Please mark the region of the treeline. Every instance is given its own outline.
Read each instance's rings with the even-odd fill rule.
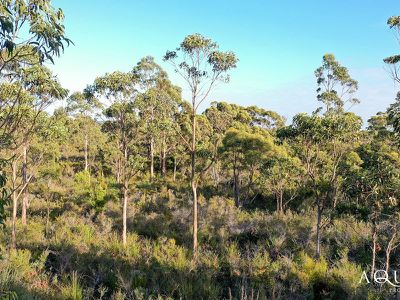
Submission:
[[[71,42],[64,34],[62,12],[51,7],[49,2],[6,1],[1,4],[0,99],[0,130],[1,178],[0,221],[4,226],[0,238],[0,275],[0,296],[11,296],[75,299],[87,298],[146,299],[153,297],[256,299],[268,298],[345,297],[357,299],[370,295],[386,297],[391,294],[359,280],[364,269],[372,282],[376,269],[394,270],[398,267],[400,175],[400,94],[388,110],[370,118],[365,128],[360,117],[348,110],[360,101],[355,96],[359,84],[331,53],[324,55],[321,66],[315,72],[319,107],[311,114],[301,113],[295,116],[290,125],[278,113],[254,106],[246,107],[225,102],[214,102],[202,113],[198,106],[211,97],[215,85],[229,82],[229,71],[236,67],[238,60],[234,53],[221,51],[215,42],[199,34],[187,35],[175,51],[167,51],[164,58],[184,80],[192,98],[188,101],[182,98],[182,89],[171,82],[168,75],[152,57],[144,57],[128,72],[117,71],[99,76],[82,91],[69,93],[45,65]],[[385,59],[395,80],[400,83],[399,72],[400,54]],[[392,17],[387,22],[396,33],[400,34],[400,17]],[[47,108],[66,99],[66,104],[49,113]],[[22,281],[27,274],[36,274],[40,280]]]

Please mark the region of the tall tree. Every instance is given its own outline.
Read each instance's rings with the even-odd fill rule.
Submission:
[[[235,202],[237,206],[241,206],[245,200],[240,198],[241,188],[241,173],[247,170],[248,184],[249,188],[250,188],[255,179],[256,174],[264,164],[266,159],[274,149],[272,138],[268,134],[261,132],[250,132],[243,130],[232,129],[227,130],[222,143],[221,151],[226,157],[233,172],[233,189]]]
[[[141,109],[142,119],[145,123],[146,130],[149,138],[149,147],[150,169],[150,179],[153,179],[154,174],[155,139],[156,131],[154,124],[157,120],[156,111],[162,109],[159,104],[159,99],[155,93],[150,91],[156,86],[158,81],[166,78],[167,76],[166,72],[155,62],[153,57],[148,56],[141,59],[133,69],[132,74],[138,79],[142,94],[136,101],[137,106]]]
[[[309,185],[314,196],[317,216],[316,229],[316,255],[318,258],[321,254],[321,242],[323,223],[322,223],[325,212],[336,205],[339,179],[340,178],[339,169],[340,164],[344,161],[347,153],[351,152],[354,148],[358,141],[357,137],[362,124],[361,118],[351,113],[336,115],[331,114],[323,116],[315,114],[310,116],[306,114],[299,114],[294,117],[292,125],[279,131],[278,134],[281,138],[286,138],[290,139],[298,157],[301,159],[309,179]]]
[[[47,61],[53,62],[53,56],[59,56],[64,49],[64,45],[68,45],[72,42],[65,35],[65,30],[63,25],[64,17],[62,10],[53,8],[50,0],[31,1],[21,0],[16,1],[3,1],[0,5],[0,75],[1,79],[12,77],[18,77],[20,66],[28,62],[30,66]],[[19,126],[22,117],[17,107],[20,101],[25,99],[19,87],[15,93],[6,98],[2,98],[0,105],[0,147],[3,147],[3,142],[9,138],[15,129]],[[3,186],[0,190],[3,197],[0,200],[0,211],[4,211],[4,205],[7,199],[7,194]],[[5,173],[2,166],[0,172],[1,182],[5,183]],[[0,213],[0,225],[4,219],[4,214]],[[30,60],[32,56],[37,57],[35,61]]]
[[[155,150],[158,144],[160,155],[160,171],[164,177],[166,170],[167,138],[167,132],[173,129],[173,116],[177,111],[179,103],[181,100],[181,89],[171,83],[165,71],[159,65],[155,63],[153,57],[145,57],[134,67],[133,72],[134,76],[138,79],[140,86],[143,91],[135,98],[135,106],[139,109],[141,122],[144,130],[148,136],[149,146],[150,174],[151,181],[154,176],[154,164]]]
[[[390,70],[392,76],[394,80],[398,83],[400,83],[400,54],[396,54],[388,57],[384,59],[384,61],[388,66]],[[400,16],[393,16],[388,19],[387,23],[391,29],[393,29],[398,40],[400,43]]]
[[[338,62],[333,54],[324,54],[323,59],[322,66],[315,70],[315,75],[317,79],[317,83],[318,87],[317,92],[317,98],[325,105],[326,113],[337,112],[335,113],[344,111],[345,105],[348,104],[352,105],[358,103],[359,101],[354,95],[358,88],[358,82],[350,77],[347,68],[343,66]]]
[[[68,92],[68,91],[61,86],[56,77],[52,74],[50,70],[43,66],[38,65],[25,69],[23,79],[24,88],[33,96],[32,103],[28,103],[32,106],[32,117],[25,121],[25,126],[22,133],[22,156],[23,162],[22,169],[23,183],[22,210],[21,216],[23,225],[27,226],[27,212],[29,200],[28,197],[28,155],[30,139],[31,134],[35,129],[37,123],[36,121],[39,115],[50,105],[56,101],[65,98]]]
[[[136,93],[134,77],[129,73],[125,73],[116,71],[101,77],[96,78],[94,85],[96,91],[101,95],[106,97],[112,103],[105,111],[105,116],[109,119],[103,126],[105,131],[111,133],[112,140],[117,142],[119,153],[119,167],[117,171],[120,173],[121,182],[120,186],[122,197],[122,242],[125,247],[127,239],[127,210],[130,194],[130,181],[139,169],[137,165],[139,161],[133,158],[137,152],[134,145],[134,141],[138,138],[138,117],[134,108],[133,100]]]
[[[71,95],[67,100],[67,111],[73,115],[75,115],[78,122],[79,131],[77,132],[78,136],[83,134],[83,138],[84,166],[84,170],[90,172],[89,167],[89,155],[91,141],[92,141],[98,137],[91,129],[96,127],[93,123],[95,122],[92,118],[97,111],[103,107],[100,101],[93,96],[93,87],[88,87],[82,92],[76,92]]]
[[[355,149],[347,163],[349,165],[344,173],[345,174],[344,189],[350,203],[347,204],[347,210],[355,217],[370,223],[371,233],[371,280],[374,278],[377,262],[379,246],[384,244],[386,235],[386,269],[388,272],[390,265],[390,256],[397,243],[396,231],[398,230],[399,212],[398,200],[400,196],[400,157],[398,145],[394,142],[393,133],[388,125],[386,116],[382,113],[369,119],[368,135],[365,142]]]
[[[198,241],[197,236],[198,232],[197,207],[197,191],[196,156],[197,141],[196,138],[196,117],[199,106],[207,98],[217,82],[228,82],[229,80],[227,73],[230,69],[235,68],[238,60],[233,52],[224,52],[218,51],[218,45],[210,39],[206,38],[199,34],[193,34],[186,37],[175,51],[167,51],[164,60],[170,62],[173,66],[176,72],[186,81],[191,93],[191,141],[185,141],[190,144],[191,164],[191,172],[190,179],[193,196],[193,250],[194,260],[197,260],[198,248]]]
[[[395,134],[394,136],[400,144],[400,92],[398,92],[395,102],[388,107],[387,112],[387,117],[389,125],[391,126]]]

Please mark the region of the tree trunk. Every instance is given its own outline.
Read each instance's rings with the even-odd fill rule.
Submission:
[[[212,170],[212,175],[214,182],[214,186],[217,187],[218,187],[219,183],[219,175],[217,170],[218,166],[217,165],[217,161],[214,165],[213,163]]]
[[[176,181],[176,177],[177,165],[176,157],[174,155],[173,162],[174,160],[173,175],[173,179],[174,183]]]
[[[372,256],[371,273],[371,281],[375,280],[374,279],[375,268],[376,262],[376,257],[377,239],[377,230],[375,222],[375,220],[373,225],[372,232]]]
[[[48,198],[50,197],[46,197],[46,220],[45,233],[45,237],[47,238],[49,237],[50,217],[50,211],[49,200]]]
[[[196,120],[195,103],[193,100],[192,121],[192,127],[191,160],[191,185],[193,196],[193,255],[194,261],[197,261],[198,253],[198,241],[197,236],[198,236],[197,201],[197,188],[195,175],[196,169]]]
[[[17,169],[17,164],[15,160],[12,164],[12,186],[13,190],[12,197],[13,202],[12,221],[12,228],[11,247],[12,249],[16,249],[16,230],[17,210],[17,193],[16,189]]]
[[[321,227],[322,213],[322,209],[319,204],[317,207],[317,225],[316,242],[316,257],[319,258],[321,254]]]
[[[333,208],[336,208],[337,205],[338,195],[339,188],[337,182],[334,183],[333,192]]]
[[[124,152],[123,173],[123,199],[122,218],[123,224],[122,235],[123,245],[126,246],[127,239],[126,234],[127,236],[127,215],[128,195],[128,183],[127,168],[128,154],[128,150],[126,145],[124,145]]]
[[[85,134],[84,147],[84,155],[85,163],[84,170],[87,171],[88,171],[89,166],[88,157],[88,138],[87,134]]]
[[[277,191],[275,194],[276,199],[276,203],[277,209],[276,209],[278,214],[282,214],[283,212],[283,192],[281,191]]]
[[[165,137],[164,137],[162,142],[161,157],[161,174],[163,177],[166,176],[166,152]]]
[[[119,154],[116,161],[116,170],[117,168],[116,173],[117,173],[116,176],[117,183],[120,184],[121,182],[121,157]],[[119,142],[117,142],[117,146],[119,151],[122,151],[121,147],[121,143]]]
[[[240,178],[239,176],[239,172],[237,169],[236,162],[236,158],[235,156],[234,167],[233,171],[234,173],[234,197],[236,205],[238,208],[240,205],[240,199],[239,182]]]
[[[150,179],[152,180],[154,177],[154,139],[155,138],[151,137],[150,142]]]
[[[386,251],[386,270],[387,274],[389,272],[390,264],[390,258],[391,252],[393,248],[393,243],[396,236],[396,232],[393,232],[392,236],[387,246]]]
[[[27,211],[29,203],[28,192],[28,173],[27,175],[28,169],[27,146],[25,142],[22,149],[23,153],[22,176],[22,184],[23,188],[22,199],[22,211],[21,215],[22,225],[25,227],[27,224]]]
[[[123,230],[122,235],[123,245],[126,246],[127,239],[126,234],[127,236],[127,214],[128,196],[128,184],[126,179],[124,179],[123,190]]]
[[[121,180],[121,168],[120,163],[121,165],[120,158],[118,158],[116,163],[117,165],[117,170],[116,179],[118,184],[120,184]]]

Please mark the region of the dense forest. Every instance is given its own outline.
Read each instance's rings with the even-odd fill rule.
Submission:
[[[241,299],[398,299],[396,271],[400,266],[400,93],[387,110],[376,114],[365,123],[356,113],[358,83],[332,54],[323,55],[321,65],[315,72],[316,92],[314,113],[299,113],[289,121],[277,113],[257,106],[244,107],[226,102],[212,102],[204,111],[200,110],[212,97],[215,87],[229,88],[229,73],[240,61],[234,52],[221,50],[216,42],[200,34],[187,35],[175,50],[167,50],[163,60],[158,62],[151,56],[144,57],[127,72],[117,71],[99,75],[82,91],[67,91],[50,70],[55,58],[74,45],[63,25],[63,11],[52,7],[50,0],[1,0],[0,12],[0,299]],[[381,59],[390,71],[387,79],[400,83],[400,54]],[[187,85],[181,87],[174,85],[161,65],[171,65]],[[400,39],[400,16],[388,18],[388,25]],[[190,91],[190,99],[182,99],[182,88]]]

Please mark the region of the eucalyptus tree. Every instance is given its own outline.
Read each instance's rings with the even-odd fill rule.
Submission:
[[[212,144],[214,155],[214,162],[212,165],[212,171],[211,176],[217,188],[219,184],[221,179],[221,167],[222,162],[219,156],[220,149],[225,134],[229,128],[234,127],[237,122],[242,123],[244,119],[239,117],[242,111],[241,107],[237,105],[224,102],[212,102],[209,108],[206,109],[204,113],[210,123],[212,127]],[[249,121],[250,117],[247,113],[243,113]]]
[[[58,81],[47,68],[41,65],[35,65],[21,70],[22,75],[19,81],[11,84],[15,84],[19,85],[20,91],[24,91],[24,97],[20,96],[20,100],[24,99],[23,103],[20,101],[16,108],[22,116],[17,116],[19,122],[23,122],[24,126],[20,126],[14,130],[12,137],[12,142],[9,147],[11,149],[12,181],[12,200],[13,204],[12,223],[12,240],[11,247],[16,248],[16,222],[17,214],[18,200],[22,195],[22,206],[21,217],[23,226],[27,226],[27,213],[29,202],[29,196],[28,187],[34,175],[28,174],[29,170],[28,162],[30,141],[39,127],[43,125],[40,122],[45,109],[55,101],[63,98],[67,95],[67,91],[62,87]],[[20,186],[16,184],[18,172],[17,168],[19,159],[22,159],[22,167],[21,174],[22,178]],[[41,158],[37,156],[35,160],[31,160],[31,168],[40,163]]]
[[[133,74],[138,80],[143,91],[135,98],[135,106],[139,109],[141,120],[149,140],[150,177],[152,180],[154,176],[154,160],[156,145],[157,143],[159,147],[160,159],[160,167],[161,175],[164,176],[166,172],[166,156],[168,151],[167,140],[167,133],[176,127],[173,121],[174,114],[176,114],[181,100],[181,89],[171,83],[166,73],[159,65],[155,63],[153,57],[145,57],[133,68]]]
[[[62,9],[55,9],[52,5],[51,0],[35,0],[31,1],[23,0],[4,0],[0,6],[1,22],[0,39],[0,49],[1,71],[5,69],[11,63],[18,62],[26,56],[33,53],[37,54],[42,62],[48,60],[53,61],[53,57],[59,55],[64,49],[65,44],[69,45],[71,42],[65,35],[65,29],[63,25],[64,15]],[[29,49],[30,54],[25,51]]]
[[[0,99],[8,99],[18,94],[18,99],[19,105],[15,107],[6,107],[1,109],[0,112],[1,117],[7,120],[2,128],[1,141],[1,145],[0,149],[2,153],[1,167],[2,183],[2,195],[4,198],[0,199],[2,215],[0,217],[2,223],[4,222],[5,214],[4,206],[8,203],[8,196],[11,196],[12,200],[12,229],[13,237],[16,231],[15,227],[17,215],[17,185],[16,187],[17,167],[17,151],[20,147],[21,134],[16,130],[22,128],[22,127],[16,124],[21,124],[26,117],[30,112],[29,108],[26,104],[32,102],[32,95],[25,90],[19,82],[15,82],[11,83],[7,82],[5,83],[0,83]],[[5,167],[10,163],[10,159],[4,159],[8,157],[11,158],[12,174],[13,175],[9,176],[11,184],[7,190],[7,188],[5,179],[6,175]],[[15,245],[14,240],[12,245]]]
[[[0,3],[0,73],[1,81],[5,80],[8,81],[12,78],[18,77],[20,67],[27,64],[31,66],[40,64],[46,61],[53,61],[53,56],[59,56],[64,49],[65,45],[69,45],[71,42],[65,35],[65,29],[63,25],[64,17],[62,10],[53,8],[50,0],[34,0],[32,1],[20,0],[15,1],[7,0]],[[26,99],[21,87],[14,83],[10,90],[15,92],[0,101],[0,148],[5,140],[9,139],[12,134],[19,126],[22,116],[18,108]],[[0,170],[0,174],[2,185],[0,203],[0,225],[3,221],[5,215],[1,213],[4,209],[6,191],[4,189],[5,178],[5,173],[2,166]],[[37,58],[32,61],[32,56]]]
[[[384,61],[388,66],[390,70],[392,76],[394,80],[398,83],[400,83],[400,54],[396,54],[388,57],[384,59]],[[395,30],[394,31],[398,41],[400,42],[400,16],[393,16],[388,19],[387,23],[391,29]]]
[[[65,45],[69,45],[71,42],[65,35],[63,23],[64,17],[62,10],[53,8],[50,0],[37,0],[31,1],[21,0],[13,1],[7,0],[0,3],[0,74],[2,82],[17,82],[21,79],[21,75],[26,76],[26,69],[31,70],[45,62],[53,62],[53,56],[59,56],[64,49]],[[0,104],[0,110],[6,109],[8,113],[2,113],[0,121],[0,136],[8,135],[19,126],[19,119],[21,116],[16,108],[20,103],[20,94],[18,89],[15,94],[7,98],[3,98]]]
[[[317,79],[317,83],[318,87],[317,92],[317,98],[325,105],[326,113],[337,112],[343,112],[346,104],[353,105],[360,102],[354,95],[358,88],[358,82],[351,78],[346,67],[344,67],[338,62],[333,54],[325,54],[323,57],[322,66],[315,70],[315,75]]]
[[[193,249],[194,259],[197,260],[198,247],[197,234],[198,230],[197,209],[197,189],[198,183],[196,171],[196,151],[197,147],[196,132],[196,125],[197,111],[199,107],[207,98],[212,90],[218,82],[229,82],[229,77],[226,73],[231,69],[235,68],[238,60],[233,52],[223,52],[218,50],[218,45],[210,39],[206,38],[199,34],[193,34],[184,38],[179,47],[172,51],[167,51],[163,60],[170,62],[173,66],[176,72],[184,79],[188,86],[191,94],[191,141],[185,141],[189,146],[191,158],[191,172],[190,179],[193,196]]]
[[[157,125],[160,135],[159,149],[160,155],[160,172],[163,177],[167,175],[167,154],[168,156],[179,140],[176,132],[179,132],[179,128],[175,121],[181,101],[181,89],[178,87],[171,84],[169,80],[164,80],[159,82],[154,92],[156,92],[160,101],[160,106],[162,109],[158,117]],[[171,134],[172,131],[175,134]]]
[[[23,81],[24,88],[33,96],[32,103],[31,102],[33,115],[30,121],[24,123],[22,147],[23,157],[23,166],[22,171],[24,191],[23,189],[22,210],[22,224],[26,226],[27,220],[28,194],[28,159],[29,143],[31,134],[35,129],[37,117],[50,105],[56,101],[65,98],[67,95],[68,91],[62,87],[56,77],[52,74],[50,70],[43,66],[39,65],[35,65],[24,70]]]
[[[288,139],[294,149],[296,154],[302,161],[315,202],[317,215],[316,230],[316,256],[319,257],[321,253],[321,239],[323,226],[323,218],[326,211],[336,206],[339,178],[340,180],[339,168],[341,164],[345,159],[347,154],[351,152],[357,145],[362,123],[361,118],[351,113],[346,113],[337,115],[333,114],[322,116],[315,113],[310,116],[306,114],[299,114],[294,117],[291,125],[278,131],[278,136],[283,139]]]
[[[150,169],[150,179],[153,179],[154,175],[155,136],[157,132],[156,126],[155,124],[157,120],[157,111],[163,110],[160,106],[160,100],[157,96],[157,92],[154,91],[154,88],[160,80],[167,80],[167,73],[155,62],[153,57],[148,56],[141,59],[133,69],[132,72],[138,81],[142,93],[135,101],[141,112],[142,118],[145,124],[145,129],[149,138],[149,147]]]
[[[251,126],[258,127],[269,130],[276,130],[283,127],[285,124],[285,118],[273,111],[263,109],[256,106],[245,107],[246,112],[250,115],[251,120],[249,125]]]
[[[101,141],[101,135],[98,130],[98,125],[93,118],[98,111],[103,107],[102,103],[94,97],[92,87],[88,86],[83,92],[76,92],[70,95],[70,96],[67,100],[67,111],[74,116],[78,127],[72,137],[77,137],[82,140],[84,156],[84,170],[90,173],[90,166],[89,162],[90,158],[90,150],[92,142],[94,143],[94,148],[96,148],[96,144]]]
[[[291,152],[293,152],[291,148],[286,142],[281,145],[275,145],[275,150],[273,154],[267,158],[265,165],[261,172],[261,182],[264,191],[271,194],[275,198],[276,204],[276,212],[279,214],[284,214],[289,203],[296,199],[299,195],[301,191],[304,178],[305,170],[299,158]]]
[[[386,270],[389,270],[391,253],[398,244],[396,235],[398,228],[399,217],[400,181],[400,154],[398,144],[394,142],[393,133],[387,128],[385,133],[384,128],[386,119],[384,115],[375,117],[370,119],[370,125],[368,129],[369,136],[367,141],[360,146],[356,148],[352,156],[352,161],[346,173],[346,179],[344,183],[345,191],[353,203],[350,211],[353,216],[371,224],[371,278],[373,278],[376,268],[378,252],[378,245],[382,245],[386,242]]]
[[[135,86],[136,82],[134,76],[130,73],[125,73],[117,71],[97,78],[94,83],[94,89],[99,95],[107,98],[111,103],[104,113],[107,120],[103,125],[103,129],[110,134],[111,141],[116,142],[119,154],[118,161],[117,175],[120,179],[120,188],[122,196],[122,240],[124,245],[126,245],[127,224],[127,208],[130,196],[130,181],[140,169],[138,165],[142,162],[137,157],[137,142],[139,134],[138,116],[134,106],[134,99],[137,93]]]
[[[389,124],[394,133],[394,138],[397,139],[397,142],[400,143],[400,92],[399,92],[394,103],[390,105],[387,111],[386,117],[388,122],[388,126]]]
[[[395,136],[400,142],[400,93],[399,91],[396,98],[395,103],[391,104],[387,111],[389,122],[393,129],[395,133]],[[384,59],[385,64],[386,63],[395,82],[400,83],[400,54],[396,54],[391,56]],[[400,43],[400,16],[393,16],[388,19],[387,23],[391,29],[393,29],[398,40]]]
[[[241,206],[244,201],[240,198],[241,182],[241,173],[246,171],[246,174],[249,179],[248,183],[249,188],[254,181],[254,178],[259,170],[264,164],[267,158],[274,150],[274,144],[271,136],[267,133],[263,132],[260,130],[253,130],[247,131],[243,129],[240,130],[232,128],[225,133],[220,151],[226,158],[233,172],[233,189],[235,202],[237,206]]]

